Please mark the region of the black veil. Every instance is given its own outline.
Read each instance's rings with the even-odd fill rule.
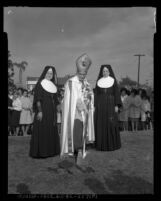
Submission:
[[[51,68],[53,72],[53,76],[51,80],[49,81],[54,82],[52,83],[56,85],[56,88],[58,83],[57,78],[57,74],[55,68],[56,67],[50,66],[46,66],[43,71],[39,78],[37,83],[34,89],[34,95],[33,108],[35,111],[36,107],[36,103],[37,101],[41,101],[41,89],[40,84],[43,79],[44,79],[47,72],[50,68]]]
[[[102,76],[103,78],[103,70],[105,66],[109,71],[110,75],[110,76],[114,78],[116,82],[116,79],[113,71],[111,65],[107,64],[102,64],[104,65],[101,65],[99,73],[97,80],[98,81]]]
[[[36,90],[37,85],[39,85],[43,79],[44,79],[47,72],[50,68],[52,69],[53,73],[53,78],[49,81],[52,81],[57,87],[57,74],[55,68],[56,67],[50,66],[46,66],[43,71],[39,78],[37,83],[35,87]]]
[[[102,76],[103,78],[103,68],[106,67],[109,71],[109,77],[110,75],[113,79],[114,77],[114,85],[113,85],[115,97],[115,105],[119,105],[119,106],[121,105],[121,101],[120,94],[116,78],[112,69],[111,65],[107,64],[102,64],[104,65],[101,65],[100,69],[96,83],[95,88],[95,99],[97,99],[96,96],[97,92],[98,94],[98,89],[97,82]]]

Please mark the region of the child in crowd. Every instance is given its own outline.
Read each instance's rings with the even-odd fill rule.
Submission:
[[[12,108],[10,108],[14,111],[12,112],[11,125],[12,129],[13,127],[14,135],[16,135],[17,136],[19,132],[20,128],[19,124],[21,111],[22,109],[22,105],[19,95],[18,91],[15,91],[13,97]]]
[[[132,127],[132,131],[137,131],[138,129],[138,125],[141,112],[140,105],[141,107],[142,101],[139,95],[138,94],[137,89],[133,89],[132,88],[131,93],[129,97],[129,116],[131,123]]]
[[[12,117],[12,107],[13,97],[13,93],[11,89],[10,88],[8,95],[8,134],[9,136],[12,135],[11,125]]]
[[[129,107],[129,103],[128,99],[127,90],[126,88],[122,88],[121,91],[121,96],[122,106],[120,110],[119,117],[119,118],[121,125],[121,130],[126,131],[128,131],[128,123],[129,109],[128,111]]]
[[[147,96],[146,92],[142,94],[141,99],[142,97],[141,112],[141,118],[142,128],[143,130],[147,130],[149,126],[147,125],[150,125],[150,111],[151,111],[150,107],[150,103]]]
[[[29,97],[28,98],[28,94],[27,90],[24,90],[23,92],[23,96],[21,97],[22,109],[20,116],[20,124],[22,128],[23,135],[26,136],[27,136],[27,133],[29,129],[29,127],[32,122],[32,104]]]
[[[152,91],[150,98],[151,112],[151,116],[150,114],[151,118],[151,127],[153,130],[154,126],[154,91]]]

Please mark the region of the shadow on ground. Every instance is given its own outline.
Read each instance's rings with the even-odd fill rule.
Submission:
[[[84,184],[88,186],[95,194],[153,194],[153,185],[147,181],[143,180],[143,179],[136,176],[131,176],[125,175],[122,171],[118,170],[117,170],[110,172],[112,173],[110,178],[108,177],[104,177],[105,183],[105,185],[100,181],[96,178],[88,178],[84,180]],[[109,190],[107,192],[106,187]]]
[[[104,178],[105,180],[106,185],[113,193],[122,194],[153,194],[153,185],[147,181],[141,178],[136,176],[132,176],[126,175],[121,171],[119,170],[115,170],[117,171],[112,171],[112,178],[107,178],[109,177]]]
[[[29,190],[29,186],[24,183],[20,183],[16,186],[17,188],[17,193],[22,194],[31,194],[31,191]]]

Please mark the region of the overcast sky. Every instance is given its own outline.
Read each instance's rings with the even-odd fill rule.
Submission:
[[[74,74],[76,70],[75,61],[82,53],[86,53],[92,58],[92,64],[88,73],[88,78],[92,84],[94,84],[98,74],[99,70],[101,64],[111,64],[112,67],[118,80],[127,76],[137,81],[138,59],[134,54],[144,54],[147,56],[141,57],[140,76],[140,83],[144,83],[153,73],[153,40],[155,31],[154,20],[154,14],[155,8],[150,7],[116,8],[60,8],[12,7],[6,7],[4,10],[4,29],[8,34],[9,49],[11,52],[12,60],[18,62],[23,61],[27,61],[29,65],[23,75],[23,79],[25,82],[27,76],[39,76],[46,65],[54,65],[57,71],[58,77],[62,77],[68,74]],[[15,68],[15,79],[18,83],[18,70]]]

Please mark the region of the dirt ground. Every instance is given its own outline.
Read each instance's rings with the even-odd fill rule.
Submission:
[[[122,148],[116,151],[106,152],[97,151],[94,149],[89,149],[85,159],[79,161],[79,165],[75,165],[73,157],[62,159],[58,156],[45,159],[33,159],[28,156],[30,136],[25,137],[21,136],[13,136],[8,138],[8,194],[83,194],[139,194],[153,194],[153,131],[140,131],[136,133],[122,132],[121,133]]]

